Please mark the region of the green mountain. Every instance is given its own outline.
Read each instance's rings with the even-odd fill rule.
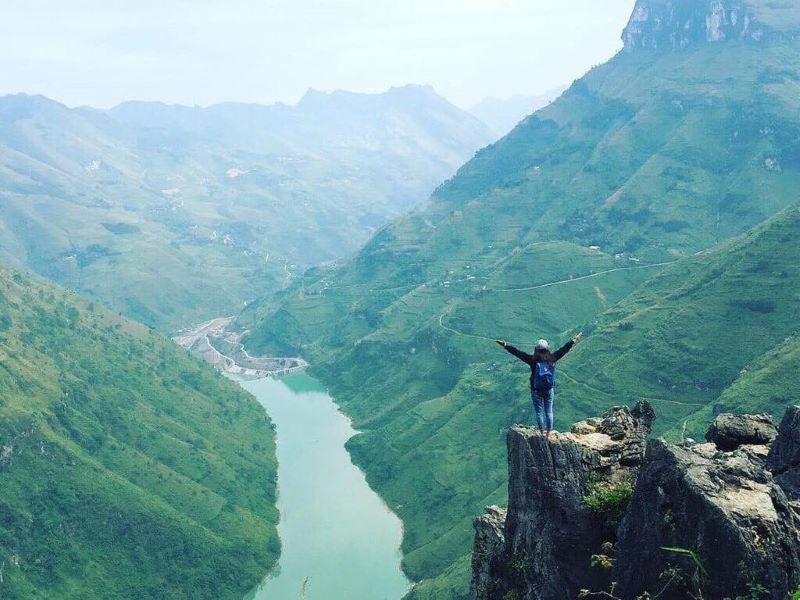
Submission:
[[[139,320],[168,331],[213,316],[235,312],[247,301],[285,284],[296,271],[353,253],[379,226],[425,199],[434,187],[492,138],[487,127],[425,87],[408,86],[377,95],[309,92],[296,106],[224,104],[204,108],[133,102],[104,111],[85,108],[71,109],[45,98],[21,95],[0,97],[0,262],[30,269],[70,288],[89,294]]]
[[[124,319],[75,294],[19,273],[0,270],[0,597],[7,599],[62,598],[241,598],[276,561],[278,554],[275,446],[270,422],[253,398],[153,330]]]
[[[246,344],[259,353],[301,351],[362,432],[348,446],[374,486],[405,522],[404,567],[417,584],[410,598],[465,598],[473,519],[487,503],[504,503],[506,491],[504,431],[511,423],[531,420],[525,368],[491,342],[499,336],[528,349],[539,336],[562,342],[580,328],[590,335],[559,367],[557,427],[646,395],[656,400],[661,431],[677,428],[687,419],[690,433],[709,419],[703,413],[745,403],[764,411],[776,407],[793,370],[782,352],[793,352],[796,330],[797,258],[794,208],[800,171],[799,79],[800,57],[794,38],[800,26],[800,2],[638,1],[624,35],[625,50],[575,83],[555,102],[524,120],[505,138],[481,151],[421,207],[379,231],[355,257],[338,267],[311,269],[288,290],[251,305],[238,320],[240,328],[249,330]]]
[[[658,433],[673,425],[672,437],[678,434],[678,425],[686,422],[688,434],[702,440],[707,424],[720,412],[756,413],[769,412],[779,420],[800,380],[797,369],[800,287],[800,205],[793,205],[739,239],[671,265],[601,316],[588,342],[575,349],[568,370],[571,379],[565,382],[561,393],[588,403],[613,404],[616,398],[648,398],[658,409],[660,422],[655,425]]]

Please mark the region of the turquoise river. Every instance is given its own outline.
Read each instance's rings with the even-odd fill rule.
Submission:
[[[408,591],[410,583],[400,569],[401,522],[369,487],[362,472],[352,464],[344,444],[355,433],[348,420],[316,381],[302,373],[278,379],[262,379],[238,382],[259,400],[275,424],[277,436],[278,478],[280,521],[278,529],[283,547],[278,566],[247,600],[399,600]]]

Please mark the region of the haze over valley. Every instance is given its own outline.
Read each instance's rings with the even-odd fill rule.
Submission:
[[[338,259],[356,250],[379,226],[423,201],[437,184],[493,137],[486,125],[447,102],[428,87],[408,86],[377,95],[308,92],[296,106],[228,104],[204,108],[130,102],[106,111],[85,108],[71,109],[47,98],[22,95],[0,97],[0,155],[3,161],[0,224],[0,257],[7,265],[25,267],[67,286],[92,295],[138,320],[170,331],[202,319],[237,310],[243,303],[281,286],[309,266]]]

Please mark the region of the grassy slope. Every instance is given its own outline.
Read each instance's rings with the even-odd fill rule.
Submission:
[[[71,293],[24,276],[0,271],[0,544],[0,598],[241,598],[277,560],[276,465],[273,434],[261,406],[238,388],[152,330],[123,319]]]
[[[782,416],[786,406],[797,403],[797,398],[794,392],[800,384],[800,371],[797,367],[800,362],[800,342],[795,334],[788,337],[774,348],[764,353],[742,369],[735,379],[723,392],[718,399],[715,408],[721,411],[749,413],[760,411],[768,412],[776,416]]]
[[[260,352],[300,349],[315,362],[315,370],[364,432],[349,443],[356,461],[365,468],[370,482],[405,520],[404,567],[415,580],[427,579],[412,592],[412,598],[460,598],[466,596],[465,560],[472,534],[470,520],[489,501],[503,501],[505,482],[503,431],[512,421],[529,420],[525,370],[485,338],[504,337],[525,346],[541,335],[561,342],[577,327],[594,328],[600,314],[619,303],[662,268],[654,265],[686,258],[669,273],[689,265],[694,254],[744,232],[795,201],[800,169],[800,131],[796,123],[798,54],[793,46],[780,42],[759,46],[736,42],[671,54],[622,54],[579,81],[557,101],[519,125],[509,136],[481,152],[438,190],[427,206],[380,231],[353,260],[336,270],[313,270],[294,288],[245,312],[240,322],[251,329],[248,343]],[[563,361],[557,424],[562,425],[625,399],[598,393],[582,381],[592,344]],[[675,425],[690,412],[682,405],[660,402],[661,427]],[[637,394],[639,373],[629,371],[618,377],[629,392]],[[708,391],[692,396],[709,403],[715,396]],[[741,313],[751,319],[753,310],[741,304]],[[672,390],[669,399],[681,401],[682,395]],[[716,374],[725,385],[727,374]]]
[[[689,434],[700,438],[714,414],[727,410],[769,412],[780,418],[790,400],[789,391],[797,377],[791,365],[797,354],[798,315],[797,304],[800,293],[800,210],[795,205],[742,238],[713,251],[683,260],[660,274],[604,315],[590,340],[576,350],[567,371],[579,384],[566,381],[561,393],[568,397],[610,404],[619,398],[641,397],[652,398],[662,417],[656,427],[662,431],[686,419]]]

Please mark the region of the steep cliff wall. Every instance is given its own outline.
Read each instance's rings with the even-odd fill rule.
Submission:
[[[475,524],[477,534],[473,554],[472,597],[484,599],[501,599],[514,592],[521,598],[545,598],[574,599],[582,588],[604,588],[608,582],[608,571],[601,569],[588,569],[592,556],[603,553],[605,543],[614,537],[619,515],[615,515],[615,506],[585,501],[594,493],[599,499],[612,490],[629,490],[639,465],[653,418],[652,408],[646,403],[641,403],[632,410],[622,407],[613,408],[600,418],[576,423],[571,432],[556,434],[549,442],[535,429],[519,426],[511,427],[507,436],[509,471],[509,505],[507,514],[493,506]]]
[[[648,593],[664,599],[749,597],[753,589],[761,589],[760,598],[783,599],[800,585],[800,498],[797,483],[800,477],[800,406],[789,409],[775,439],[775,427],[765,415],[744,416],[720,415],[709,429],[707,443],[676,446],[659,439],[644,445],[652,423],[652,409],[644,402],[631,409],[616,406],[602,417],[576,423],[570,433],[558,434],[550,443],[533,429],[515,426],[508,432],[509,510],[491,507],[476,522],[471,597],[476,600],[554,600],[593,597],[632,600]]]
[[[639,0],[622,37],[627,51],[633,51],[639,49],[682,49],[694,44],[739,39],[761,41],[770,30],[757,19],[756,12],[751,4],[742,0]]]

